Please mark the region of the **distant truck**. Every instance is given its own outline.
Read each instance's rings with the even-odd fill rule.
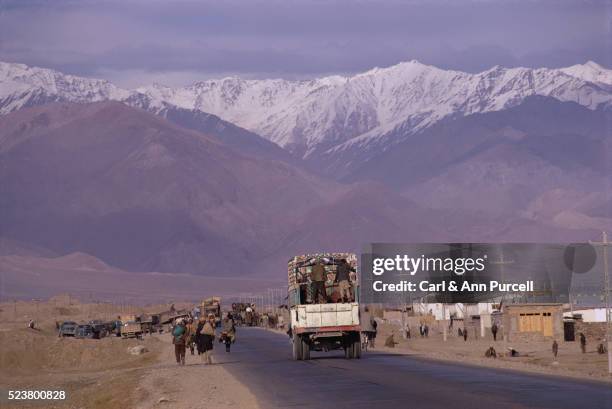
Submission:
[[[74,337],[76,334],[76,332],[78,325],[76,322],[70,321],[66,321],[61,324],[59,328],[59,332],[58,336],[61,337]]]
[[[123,339],[132,338],[138,338],[138,339],[142,338],[143,330],[140,322],[134,321],[127,321],[122,324],[121,330],[121,336]]]
[[[290,259],[288,265],[288,304],[290,315],[290,327],[288,332],[292,340],[294,360],[310,360],[310,351],[327,351],[339,349],[343,349],[347,359],[361,358],[360,323],[357,277],[356,271],[357,263],[357,255],[350,253],[324,253],[299,256]],[[320,263],[324,266],[326,279],[325,286],[325,296],[328,302],[324,303],[314,299],[313,288],[311,273],[314,266]],[[335,279],[338,266],[343,262],[347,263],[351,271],[349,283],[351,287],[350,291],[351,295],[350,299],[343,299],[338,284]]]
[[[86,324],[82,324],[77,326],[75,333],[75,338],[94,338],[94,334],[92,325]]]
[[[211,314],[213,314],[215,318],[216,326],[219,326],[221,319],[221,297],[211,297],[202,301],[200,308],[201,313],[204,317],[208,317]]]

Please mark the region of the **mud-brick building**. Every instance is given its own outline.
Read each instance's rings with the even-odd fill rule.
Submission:
[[[563,308],[562,304],[554,303],[535,303],[533,304],[508,304],[503,307],[503,333],[507,340],[512,341],[526,341],[552,339],[563,340]]]

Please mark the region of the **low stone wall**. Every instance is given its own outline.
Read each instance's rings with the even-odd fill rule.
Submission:
[[[606,322],[588,322],[576,321],[575,328],[576,340],[578,340],[580,331],[586,335],[587,340],[599,341],[603,341],[605,339],[606,329]]]

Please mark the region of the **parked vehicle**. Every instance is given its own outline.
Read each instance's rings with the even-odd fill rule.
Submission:
[[[74,337],[75,335],[78,324],[76,322],[70,321],[65,321],[60,325],[59,334],[57,334],[61,337],[65,337],[69,336]]]
[[[81,324],[76,327],[75,336],[77,338],[94,338],[94,334],[92,326],[88,324]]]
[[[89,322],[89,324],[92,328],[93,334],[94,332],[94,338],[99,339],[104,337],[107,336],[108,332],[106,324],[100,320],[93,320]]]
[[[128,321],[122,324],[121,331],[121,337],[125,339],[130,338],[142,338],[142,328],[140,322],[132,321]]]
[[[339,349],[344,349],[346,359],[361,358],[360,320],[356,269],[357,259],[356,254],[346,253],[325,253],[299,256],[292,258],[288,264],[289,293],[288,298],[291,323],[288,333],[292,339],[293,351],[293,359],[298,360],[310,360],[310,351],[327,351]],[[341,294],[341,284],[336,282],[336,272],[339,265],[350,269],[349,291],[351,295],[350,299]],[[316,264],[318,269],[322,264],[324,268],[325,284],[320,283],[316,291],[310,276]],[[347,282],[343,283],[345,294]],[[320,302],[323,297],[328,302]]]
[[[111,333],[115,334],[116,337],[120,337],[121,335],[121,330],[123,326],[123,322],[120,320],[116,320],[111,323]]]

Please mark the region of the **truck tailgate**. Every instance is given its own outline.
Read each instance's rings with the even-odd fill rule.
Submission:
[[[357,303],[332,303],[328,304],[306,304],[297,306],[297,317],[292,313],[292,323],[293,327],[312,328],[338,327],[359,325],[359,309]]]

